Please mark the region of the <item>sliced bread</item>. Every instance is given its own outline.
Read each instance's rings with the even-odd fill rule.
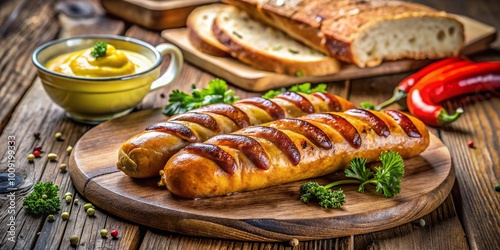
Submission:
[[[224,57],[228,57],[230,56],[226,47],[217,40],[212,31],[213,22],[215,18],[223,7],[228,5],[218,4],[211,4],[199,7],[193,10],[188,17],[187,20],[188,39],[194,47],[204,53],[215,56]]]
[[[266,23],[280,29],[295,38],[316,49],[346,62],[352,63],[360,67],[371,67],[379,65],[383,60],[416,59],[434,59],[457,55],[460,51],[465,40],[463,26],[459,21],[450,15],[419,4],[400,1],[382,0],[338,0],[334,1],[328,0],[224,0],[251,13],[260,12],[252,15]]]
[[[280,31],[265,24],[250,18],[247,13],[233,6],[227,6],[221,10],[215,19],[213,27],[214,34],[222,44],[226,46],[232,56],[253,67],[262,70],[291,75],[299,76],[326,75],[335,73],[340,70],[340,63],[335,59],[313,49],[299,42]]]

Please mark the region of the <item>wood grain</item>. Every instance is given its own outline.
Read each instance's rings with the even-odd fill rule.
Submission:
[[[258,70],[240,62],[237,59],[225,57],[218,57],[205,54],[196,49],[190,42],[185,28],[164,30],[161,34],[168,41],[178,46],[183,52],[185,59],[191,63],[240,87],[250,91],[262,91],[284,87],[305,82],[319,83],[320,82],[329,82],[350,79],[355,79],[403,72],[420,68],[433,61],[430,60],[409,60],[387,61],[376,67],[370,68],[360,68],[350,64],[343,63],[341,71],[335,74],[320,76],[310,76],[298,77]],[[464,16],[456,16],[464,25],[466,36],[465,45],[462,52],[465,55],[487,49],[496,36],[496,29],[493,27]]]
[[[174,196],[162,187],[157,186],[158,179],[136,180],[130,178],[117,170],[115,166],[118,150],[123,142],[149,125],[166,119],[157,109],[138,112],[119,119],[108,121],[92,129],[81,138],[75,147],[70,162],[70,167],[73,184],[85,197],[106,211],[137,223],[160,229],[191,235],[241,240],[262,241],[282,241],[293,238],[304,240],[320,239],[366,233],[394,227],[426,215],[438,206],[446,197],[451,189],[454,179],[449,153],[446,147],[432,134],[430,146],[421,156],[406,160],[406,176],[404,180],[402,193],[393,199],[386,199],[369,191],[368,195],[357,193],[356,187],[345,187],[347,204],[337,210],[326,210],[314,205],[304,205],[298,199],[297,191],[303,181],[260,190],[222,197],[194,200],[181,199]],[[319,182],[326,183],[339,176],[334,175],[318,178]]]

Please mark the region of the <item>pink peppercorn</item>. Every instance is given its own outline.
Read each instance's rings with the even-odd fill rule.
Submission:
[[[41,153],[40,151],[36,150],[35,151],[34,149],[33,154],[35,157],[40,157]]]
[[[466,144],[471,148],[475,147],[474,146],[474,145],[473,141],[470,141]]]
[[[114,229],[110,232],[112,233],[110,233],[113,238],[117,238],[118,236],[118,231],[115,229]]]

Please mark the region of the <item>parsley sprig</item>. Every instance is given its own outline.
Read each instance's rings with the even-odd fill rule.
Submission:
[[[35,184],[34,189],[31,193],[24,198],[23,202],[23,206],[29,213],[38,215],[39,214],[48,214],[53,213],[59,210],[60,204],[60,199],[58,196],[59,187],[51,182],[39,182]]]
[[[238,96],[234,96],[234,90],[229,90],[227,84],[224,80],[220,79],[212,79],[208,84],[208,88],[196,89],[195,85],[192,85],[192,94],[188,94],[179,90],[173,90],[169,97],[169,102],[163,111],[163,115],[171,116],[175,114],[183,113],[190,110],[203,106],[216,103],[222,103],[231,104],[238,100]]]
[[[286,91],[297,92],[308,94],[310,94],[314,92],[321,92],[325,93],[327,88],[327,84],[319,84],[313,88],[311,83],[304,83],[300,84],[294,85],[287,89],[286,88],[282,88],[275,90],[270,90],[263,95],[262,97],[268,99],[274,98],[276,96]]]
[[[364,192],[366,184],[373,184],[376,188],[376,192],[382,194],[387,198],[391,198],[400,193],[401,187],[401,182],[404,175],[404,162],[402,158],[397,152],[391,151],[386,151],[381,154],[380,159],[382,166],[376,167],[374,173],[370,168],[366,167],[366,159],[358,158],[353,159],[350,163],[350,169],[345,169],[345,176],[352,179],[341,180],[324,185],[312,181],[301,185],[300,190],[301,195],[300,200],[306,204],[313,200],[317,200],[322,207],[327,208],[337,208],[345,203],[345,194],[341,189],[335,190],[330,189],[336,186],[346,184],[359,184],[358,192]]]
[[[91,55],[96,58],[103,57],[106,55],[107,47],[107,43],[106,43],[99,41],[93,47],[91,51]]]

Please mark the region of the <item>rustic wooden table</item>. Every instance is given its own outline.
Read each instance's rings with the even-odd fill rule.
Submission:
[[[60,186],[61,193],[70,192],[83,204],[87,200],[76,192],[69,175],[60,172],[56,164],[40,158],[35,164],[28,163],[26,156],[35,145],[42,144],[46,152],[53,152],[59,155],[58,163],[68,162],[69,158],[65,151],[68,145],[74,145],[92,126],[80,124],[66,118],[62,109],[52,103],[43,90],[31,60],[31,55],[35,48],[48,41],[58,38],[90,33],[117,34],[138,38],[155,45],[164,41],[159,32],[145,29],[105,14],[96,0],[89,1],[98,7],[92,17],[72,17],[62,13],[58,0],[2,0],[0,6],[0,172],[7,173],[10,167],[22,181],[14,192],[0,193],[0,249],[63,249],[70,248],[69,236],[75,234],[80,236],[79,248],[96,249],[315,249],[498,249],[500,245],[500,193],[494,191],[494,186],[500,183],[500,99],[498,95],[482,96],[470,96],[454,99],[443,104],[449,108],[465,106],[464,116],[449,127],[430,130],[449,147],[456,176],[455,186],[442,205],[423,218],[425,225],[413,222],[383,231],[347,237],[302,242],[295,248],[286,242],[270,243],[235,241],[194,237],[156,230],[135,224],[107,213],[97,208],[96,216],[91,219],[74,211],[69,221],[48,222],[41,217],[30,216],[22,209],[23,197],[29,193],[36,182],[51,180]],[[411,72],[398,74],[329,83],[328,91],[346,97],[357,105],[364,100],[379,103],[391,96],[394,86]],[[466,1],[436,1],[421,0],[417,1],[440,9],[470,17],[500,29],[500,3],[496,0]],[[140,110],[163,107],[167,102],[166,96],[174,89],[188,91],[192,83],[203,88],[214,76],[185,62],[181,77],[169,86],[149,94],[136,109]],[[474,61],[500,60],[500,40],[495,40],[490,49],[470,56]],[[120,233],[119,240],[103,239],[97,233],[100,228],[116,228]],[[263,94],[250,92],[231,86],[241,98]],[[56,132],[62,132],[65,141],[58,141],[53,137]],[[9,156],[15,156],[15,163],[9,166]],[[40,141],[34,138],[35,131],[41,134]],[[475,147],[471,148],[466,144],[473,140]],[[14,152],[7,149],[13,143],[15,147]]]

